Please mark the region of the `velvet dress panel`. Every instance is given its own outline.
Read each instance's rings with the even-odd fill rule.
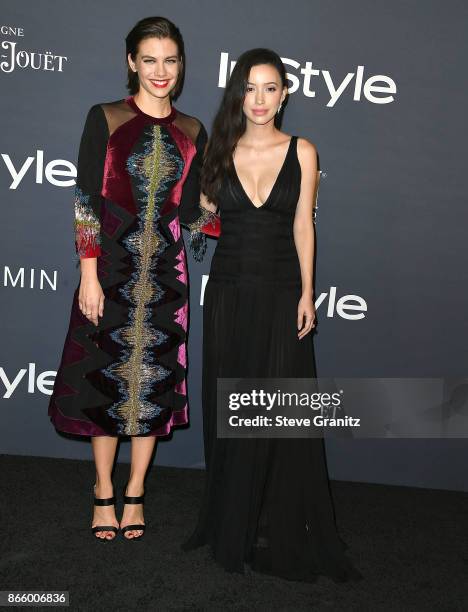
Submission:
[[[92,106],[88,114],[80,145],[75,201],[75,237],[77,254],[82,258],[97,257],[98,278],[104,293],[104,314],[97,327],[82,314],[78,305],[78,286],[74,293],[68,332],[49,407],[49,417],[59,431],[88,436],[109,435],[125,436],[168,435],[173,426],[187,424],[186,341],[188,315],[187,262],[180,224],[199,229],[210,214],[200,208],[199,175],[207,134],[201,122],[172,108],[168,117],[155,118],[141,111],[131,96],[124,100]]]

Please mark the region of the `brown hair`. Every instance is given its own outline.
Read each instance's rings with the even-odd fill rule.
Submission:
[[[181,34],[176,25],[169,20],[163,17],[148,17],[139,21],[128,34],[126,38],[126,59],[129,53],[134,61],[135,60],[140,42],[145,39],[153,37],[160,39],[169,38],[176,43],[181,63],[181,68],[176,85],[170,94],[172,98],[177,98],[180,94],[182,89],[185,73],[185,55],[184,42]],[[127,89],[132,96],[137,93],[139,89],[139,79],[138,74],[131,69],[127,62]]]

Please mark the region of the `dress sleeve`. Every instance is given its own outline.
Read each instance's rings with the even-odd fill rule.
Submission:
[[[220,220],[219,215],[206,209],[200,205],[200,175],[203,162],[203,157],[205,148],[208,138],[206,130],[202,123],[195,143],[197,151],[192,161],[190,169],[184,184],[179,209],[179,219],[181,224],[190,231],[189,246],[190,250],[197,261],[202,261],[207,248],[206,236],[219,237],[220,233]]]
[[[101,226],[101,216],[102,198],[101,194],[107,143],[109,134],[107,122],[103,109],[100,105],[95,105],[89,110],[82,135],[79,149],[75,195],[75,243],[77,255],[81,258],[89,258],[101,256],[101,240],[100,236]]]

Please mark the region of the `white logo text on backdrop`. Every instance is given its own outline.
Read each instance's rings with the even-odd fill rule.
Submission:
[[[315,307],[317,310],[327,300],[327,318],[333,318],[335,313],[340,317],[347,320],[359,320],[365,318],[365,312],[367,312],[367,303],[361,296],[349,294],[336,299],[337,291],[337,287],[331,285],[329,293],[322,292],[315,301]],[[203,305],[204,299],[204,292],[209,275],[203,275],[202,278],[200,296],[200,305]]]
[[[77,175],[77,171],[75,166],[71,161],[60,159],[51,160],[44,166],[44,150],[37,150],[35,156],[28,156],[25,161],[14,164],[9,154],[2,153],[1,156],[12,179],[9,189],[15,190],[21,183],[23,179],[30,169],[35,175],[35,183],[42,184],[46,180],[53,185],[60,187],[69,187],[75,185],[75,179]],[[60,177],[69,177],[67,178],[58,178]]]
[[[6,265],[4,266],[3,281],[3,286],[8,287],[17,288],[15,287],[24,288],[35,289],[39,288],[40,290],[49,289],[53,291],[57,291],[57,270],[54,270],[51,277],[45,270],[41,269],[29,268],[21,267],[12,272],[11,266]]]
[[[10,40],[3,40],[0,46],[6,53],[0,53],[0,70],[5,73],[11,73],[17,68],[39,70],[57,72],[63,72],[64,63],[69,60],[66,56],[56,55],[50,51],[40,52],[21,49],[17,49],[18,42]],[[25,36],[23,27],[0,25],[0,34],[4,36],[21,38]]]
[[[299,77],[294,74],[287,73],[287,77],[291,83],[288,89],[290,94],[299,90],[302,77],[303,81],[302,92],[304,96],[312,98],[316,96],[316,90],[311,88],[312,77],[322,77],[331,99],[326,103],[326,107],[333,107],[354,79],[353,101],[361,101],[361,94],[368,101],[375,104],[388,104],[395,100],[394,95],[397,90],[395,80],[385,75],[371,75],[364,80],[365,66],[358,65],[355,72],[348,72],[339,85],[335,85],[336,79],[332,78],[330,71],[312,68],[312,61],[306,61],[302,68],[300,63],[292,59],[282,57],[282,62],[298,71],[303,76]],[[219,68],[218,87],[225,88],[228,76],[232,71],[236,63],[233,59],[229,64],[229,53],[221,51]],[[322,80],[318,80],[318,86],[322,86]]]
[[[0,367],[0,378],[6,391],[2,395],[2,399],[9,399],[21,384],[22,389],[33,395],[37,391],[46,395],[51,395],[56,375],[56,371],[45,371],[36,375],[36,363],[29,362],[28,368],[22,368],[17,372],[13,374],[11,380],[7,375],[3,367]]]

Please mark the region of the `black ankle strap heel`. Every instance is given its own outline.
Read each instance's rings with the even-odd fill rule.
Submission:
[[[116,501],[115,496],[108,498],[96,498],[94,494],[94,506],[106,506],[115,505]],[[91,528],[93,534],[104,531],[110,531],[116,534],[118,534],[119,528],[112,525],[99,525]],[[99,538],[95,536],[95,539],[106,542],[107,541],[111,541],[115,539],[115,535],[113,538]],[[95,491],[95,485],[94,488]]]
[[[122,536],[127,540],[140,540],[143,536],[146,528],[146,524],[132,524],[121,528]],[[125,504],[143,504],[145,495],[137,496],[127,496],[126,494],[127,486],[125,486],[123,491],[124,501]],[[125,533],[129,531],[142,531],[141,534],[132,538],[126,538]]]

